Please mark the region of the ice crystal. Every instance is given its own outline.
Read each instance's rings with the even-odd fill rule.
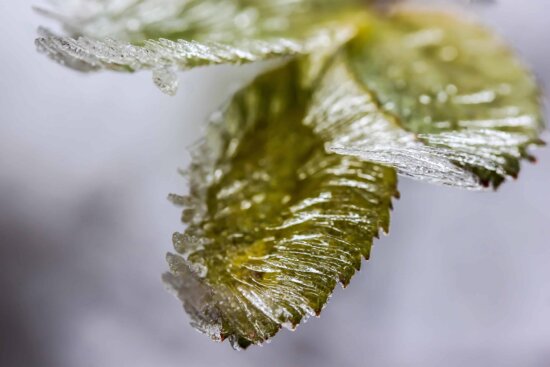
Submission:
[[[163,92],[167,94],[172,96],[176,94],[178,87],[178,77],[176,72],[173,67],[165,66],[157,66],[153,71],[153,80],[156,86]]]

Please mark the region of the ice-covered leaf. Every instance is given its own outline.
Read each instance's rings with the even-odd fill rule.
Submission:
[[[531,158],[526,151],[530,145],[541,143],[538,137],[543,125],[539,93],[536,81],[509,48],[497,37],[483,27],[468,20],[442,13],[401,10],[386,16],[372,16],[359,36],[348,45],[346,51],[348,80],[347,85],[355,85],[351,91],[337,90],[339,103],[347,118],[363,119],[375,112],[394,122],[392,133],[351,142],[337,141],[332,148],[335,152],[360,156],[365,159],[395,166],[400,172],[410,176],[447,184],[471,187],[492,185],[496,187],[508,176],[517,176],[520,158]],[[357,98],[365,98],[371,101],[370,111],[366,111],[357,108]],[[322,102],[331,94],[333,81],[318,99]],[[400,126],[403,131],[395,132],[395,126]],[[331,108],[325,100],[325,108]]]
[[[366,162],[354,157],[327,153],[324,138],[316,133],[304,120],[312,92],[301,84],[307,74],[301,61],[293,61],[285,66],[263,75],[236,95],[226,107],[212,119],[206,139],[194,150],[192,165],[189,171],[190,195],[185,197],[173,196],[174,201],[184,206],[183,221],[189,225],[185,232],[174,236],[174,246],[179,255],[167,255],[171,272],[165,275],[165,280],[181,299],[195,327],[217,340],[228,338],[236,348],[264,342],[285,326],[293,329],[306,317],[319,314],[337,283],[347,284],[360,265],[363,257],[368,257],[372,242],[381,229],[388,231],[391,200],[396,194],[396,175],[393,169]]]
[[[64,25],[67,36],[58,36],[44,28],[40,28],[40,37],[36,41],[38,49],[60,63],[82,71],[105,69],[124,71],[134,71],[144,69],[155,70],[155,82],[165,93],[174,94],[177,84],[174,68],[187,69],[199,66],[230,63],[237,64],[290,55],[305,54],[326,49],[334,49],[355,35],[358,13],[350,10],[353,0],[231,0],[124,0],[115,2],[100,0],[78,0],[59,6],[58,13],[41,10],[46,14],[57,19]]]
[[[427,180],[431,182],[470,188],[478,188],[478,181],[472,173],[451,163],[449,155],[457,155],[449,150],[436,149],[425,145],[416,138],[414,134],[403,129],[396,118],[384,110],[377,104],[376,97],[356,79],[343,52],[334,61],[327,69],[315,91],[305,119],[305,124],[311,127],[315,133],[324,139],[327,150],[346,155],[356,156],[369,161],[373,161],[396,168],[399,173],[415,178]]]

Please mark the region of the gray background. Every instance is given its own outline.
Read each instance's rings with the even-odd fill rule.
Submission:
[[[250,76],[254,68],[211,68],[182,74],[180,93],[173,99],[155,90],[148,73],[125,75],[106,73],[88,76],[65,70],[34,51],[35,28],[45,21],[31,11],[29,1],[0,0],[0,365],[55,367],[169,366],[550,366],[550,149],[540,149],[538,165],[525,164],[519,181],[506,184],[498,193],[472,193],[401,180],[402,199],[395,205],[391,235],[377,242],[372,257],[346,290],[338,290],[320,319],[313,319],[294,332],[282,331],[270,345],[234,353],[227,344],[216,344],[192,330],[179,302],[165,291],[159,277],[166,268],[163,255],[171,249],[171,232],[181,229],[178,210],[164,199],[169,192],[185,193],[185,182],[175,171],[190,162],[185,148],[200,135],[202,121],[238,84]],[[550,28],[547,16],[550,6],[547,0],[500,0],[496,5],[472,8],[512,42],[546,85],[550,83]]]

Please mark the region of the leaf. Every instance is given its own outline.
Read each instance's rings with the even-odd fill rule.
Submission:
[[[206,140],[196,148],[189,174],[191,195],[185,197],[171,196],[175,202],[184,205],[183,220],[188,226],[184,234],[174,234],[174,246],[179,255],[167,255],[171,272],[165,275],[165,280],[183,302],[196,328],[219,341],[228,338],[235,348],[245,348],[250,345],[263,343],[283,326],[293,329],[306,317],[320,314],[338,280],[345,286],[360,267],[362,257],[368,258],[373,238],[378,236],[380,228],[388,232],[391,198],[397,195],[395,171],[357,158],[326,153],[324,140],[303,122],[312,92],[301,83],[307,66],[301,61],[295,61],[262,76],[238,93],[225,108],[212,119]]]
[[[397,118],[380,108],[374,95],[357,80],[344,53],[341,53],[327,69],[315,91],[304,123],[313,129],[314,133],[322,137],[328,150],[339,154],[355,156],[368,161],[373,161],[394,167],[402,174],[415,178],[420,178],[436,183],[459,186],[472,189],[478,187],[477,179],[473,174],[464,169],[453,164],[443,152],[426,146],[416,139],[415,135],[401,128]]]
[[[355,0],[341,0],[337,2],[327,0],[131,0],[110,3],[98,0],[85,2],[80,0],[71,14],[63,15],[41,10],[41,12],[60,21],[70,35],[58,36],[44,28],[40,29],[41,36],[35,41],[38,49],[60,63],[81,71],[108,69],[122,71],[153,70],[155,83],[165,93],[173,95],[177,92],[177,79],[176,70],[216,64],[242,64],[282,56],[306,54],[325,49],[334,50],[355,35],[357,22],[363,13],[349,10]]]
[[[343,66],[348,72],[342,79],[355,86],[352,92],[340,91],[340,105],[353,104],[353,99],[360,95],[377,105],[369,108],[394,123],[390,133],[380,134],[375,138],[350,142],[338,141],[330,149],[335,152],[354,155],[373,161],[396,167],[402,174],[434,182],[471,188],[492,185],[497,188],[507,176],[517,177],[520,158],[534,159],[527,152],[528,146],[542,144],[538,137],[543,125],[539,90],[535,80],[514,54],[495,36],[479,25],[442,13],[399,10],[386,16],[372,15],[360,35],[346,47]],[[373,112],[349,108],[347,118],[361,120]],[[330,88],[318,101],[328,98]]]

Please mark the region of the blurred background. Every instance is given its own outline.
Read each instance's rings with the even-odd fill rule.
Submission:
[[[201,135],[202,122],[236,87],[252,77],[255,67],[215,67],[181,74],[181,90],[173,99],[160,93],[151,82],[149,72],[130,76],[106,72],[88,76],[65,69],[36,53],[33,43],[38,25],[46,21],[31,11],[31,1],[0,1],[0,367],[215,366],[473,366],[550,366],[550,148],[537,151],[538,164],[525,164],[519,180],[503,186],[499,193],[473,193],[401,180],[402,199],[395,204],[391,235],[376,242],[372,257],[346,290],[338,289],[320,319],[312,319],[295,332],[283,331],[267,346],[234,353],[227,343],[217,344],[193,330],[179,302],[165,291],[159,276],[167,269],[163,255],[171,249],[171,233],[182,229],[179,210],[166,201],[168,192],[185,193],[185,181],[176,171],[189,163],[187,147]],[[543,84],[550,85],[550,29],[547,0],[499,0],[487,6],[473,6],[471,10],[506,37],[534,69]]]

